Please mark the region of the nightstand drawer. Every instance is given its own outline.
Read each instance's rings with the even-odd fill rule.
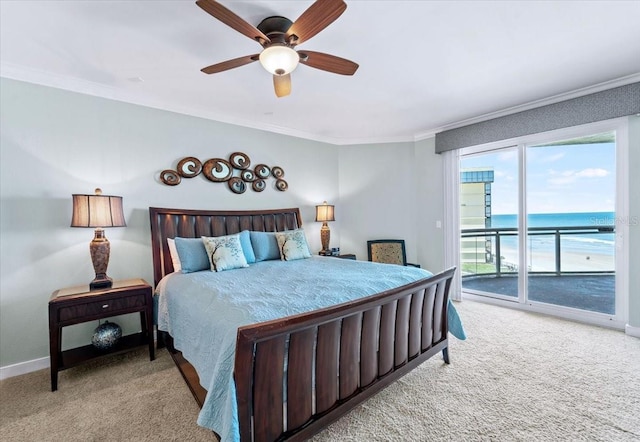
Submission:
[[[64,307],[59,308],[58,321],[63,322],[79,318],[83,318],[110,313],[114,313],[125,310],[129,310],[145,306],[146,302],[144,293],[138,295],[91,302]]]

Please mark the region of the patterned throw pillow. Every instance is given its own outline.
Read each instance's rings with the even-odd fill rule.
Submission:
[[[249,267],[242,248],[239,234],[225,236],[215,237],[202,237],[210,263],[211,271],[218,272],[231,269]]]
[[[303,229],[299,229],[291,231],[279,232],[275,234],[279,248],[281,260],[286,261],[290,261],[299,259],[310,258],[311,256],[305,234]]]
[[[382,263],[403,265],[404,261],[403,259],[402,244],[395,242],[391,242],[389,243],[375,243],[371,245],[371,249],[372,261]]]

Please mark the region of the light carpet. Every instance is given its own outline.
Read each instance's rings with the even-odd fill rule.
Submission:
[[[468,341],[450,340],[451,365],[445,365],[439,354],[366,402],[316,436],[313,441],[640,441],[640,340],[620,332],[474,302],[455,304],[467,329]],[[159,351],[157,360],[150,362],[144,348],[124,355],[113,356],[61,372],[58,392],[50,393],[49,370],[44,370],[0,381],[0,441],[98,441],[147,440],[214,441],[213,433],[196,426],[198,407],[166,351]]]

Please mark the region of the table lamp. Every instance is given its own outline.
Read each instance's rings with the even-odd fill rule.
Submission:
[[[126,223],[124,217],[122,203],[122,197],[118,196],[102,195],[101,189],[97,188],[94,195],[80,194],[73,194],[73,210],[71,227],[95,228],[95,234],[93,239],[90,243],[90,253],[96,277],[90,282],[90,290],[112,287],[112,279],[108,277],[106,273],[108,265],[110,252],[110,244],[104,233],[104,227],[125,227]]]
[[[331,221],[335,221],[334,214],[334,205],[328,205],[325,200],[322,205],[316,205],[316,222],[323,222],[320,233],[321,235],[321,241],[322,249],[320,252],[321,255],[330,255],[331,251],[329,250],[330,236],[330,230],[328,226],[327,222]]]

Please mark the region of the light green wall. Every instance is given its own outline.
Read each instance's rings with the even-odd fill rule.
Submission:
[[[443,155],[435,154],[435,137],[415,142],[415,159],[411,165],[416,171],[416,199],[412,204],[416,206],[416,240],[418,244],[418,261],[425,268],[437,272],[445,269],[444,256],[444,232],[443,228],[444,216],[444,168]]]
[[[45,357],[49,355],[47,304],[51,293],[57,288],[88,283],[94,276],[88,250],[93,234],[91,229],[70,228],[71,193],[91,193],[100,186],[106,194],[123,195],[127,228],[107,229],[106,234],[112,244],[108,274],[115,279],[141,277],[153,282],[148,211],[149,206],[187,208],[233,209],[300,207],[312,250],[320,250],[319,223],[314,222],[315,206],[324,200],[338,201],[338,148],[332,145],[250,129],[27,83],[1,79],[0,119],[0,367]],[[261,194],[250,190],[241,195],[232,194],[225,184],[209,182],[201,176],[186,180],[173,188],[158,181],[160,170],[174,168],[181,157],[194,156],[203,159],[225,157],[235,151],[247,152],[254,164],[278,165],[284,169],[290,190],[279,192],[270,185]],[[96,323],[66,327],[63,332],[63,348],[87,344]],[[117,319],[127,334],[139,330],[139,321],[132,315]],[[336,245],[340,240],[340,232],[337,228],[332,235]]]
[[[416,184],[413,143],[389,143],[385,144],[342,146],[339,151],[340,206],[336,208],[336,219],[340,219],[342,253],[356,253],[358,259],[367,260],[366,240],[387,238],[405,239],[408,262],[416,262],[418,244],[415,240],[416,230],[415,220],[416,216]]]
[[[442,234],[434,225],[442,211],[441,178],[434,184],[434,177],[442,175],[440,157],[434,153],[433,141],[338,147],[104,99],[3,79],[0,201],[1,222],[0,299],[0,367],[48,356],[48,337],[46,308],[50,293],[57,288],[86,283],[94,276],[87,250],[92,234],[91,230],[69,228],[72,193],[90,192],[99,185],[106,193],[123,195],[128,227],[107,230],[112,250],[108,274],[117,279],[141,276],[152,281],[150,241],[147,210],[149,206],[234,209],[300,206],[312,249],[319,249],[319,223],[313,222],[314,205],[326,200],[336,205],[336,221],[331,224],[331,246],[341,246],[344,253],[356,253],[359,259],[366,259],[366,239],[389,236],[406,238],[409,260],[431,268],[442,268]],[[237,150],[248,153],[254,161],[284,167],[290,187],[284,194],[268,188],[264,193],[231,194],[224,185],[210,183],[198,177],[171,188],[158,182],[159,171],[172,167],[185,155],[203,159],[226,155]],[[96,323],[64,328],[64,348],[86,344]],[[127,334],[138,329],[136,317],[117,318]],[[419,173],[421,164],[429,173]],[[420,205],[414,203],[421,198],[427,198]]]
[[[367,260],[366,240],[388,238],[405,240],[408,261],[418,263],[424,268],[436,272],[444,269],[444,238],[442,226],[444,210],[443,183],[443,164],[442,155],[435,154],[435,138],[430,138],[416,142],[345,146],[339,149],[339,164],[341,239],[342,252],[356,253],[359,259]]]

